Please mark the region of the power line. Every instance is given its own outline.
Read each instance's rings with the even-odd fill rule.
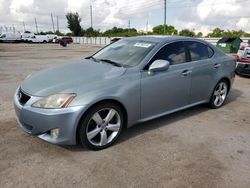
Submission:
[[[226,4],[230,4],[233,2],[231,1],[226,1],[222,2],[211,3],[203,4],[195,5],[189,6],[191,5],[183,6],[170,6],[167,8],[189,8],[201,6],[205,6],[204,7],[213,5]],[[241,0],[237,1],[237,3],[242,2],[249,2],[249,0]],[[190,4],[192,4],[191,2]]]

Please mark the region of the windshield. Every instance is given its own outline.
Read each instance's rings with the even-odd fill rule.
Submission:
[[[156,43],[146,41],[136,40],[128,40],[124,39],[116,42],[106,47],[94,55],[93,58],[99,60],[103,59],[107,61],[108,60],[114,62],[123,66],[135,66],[139,64],[143,59],[153,48],[156,44]]]

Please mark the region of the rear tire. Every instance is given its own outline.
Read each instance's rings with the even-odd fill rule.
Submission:
[[[215,88],[212,95],[209,103],[211,108],[214,109],[220,108],[224,103],[227,97],[229,89],[228,83],[224,80],[220,80],[222,81],[219,81],[215,87]]]
[[[93,150],[99,150],[104,149],[110,146],[117,140],[121,133],[123,129],[124,125],[124,117],[123,113],[121,109],[117,104],[110,102],[107,102],[98,104],[90,109],[84,116],[80,122],[77,131],[77,140],[81,145]]]

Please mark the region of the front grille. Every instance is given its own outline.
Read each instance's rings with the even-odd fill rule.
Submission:
[[[20,103],[20,104],[24,105],[31,97],[30,96],[26,94],[20,89],[17,95],[19,96],[17,96]]]

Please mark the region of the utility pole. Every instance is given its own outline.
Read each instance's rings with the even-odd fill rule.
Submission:
[[[147,19],[146,26],[146,33],[148,33],[148,21]]]
[[[23,32],[27,31],[26,30],[25,24],[23,20],[23,29],[24,31]]]
[[[128,34],[130,31],[130,20],[128,20]]]
[[[57,15],[57,30],[59,33],[59,20]]]
[[[55,33],[55,29],[53,17],[53,16],[51,12],[51,17],[53,29],[54,34]]]
[[[37,35],[38,34],[38,30],[37,21],[35,17],[35,19],[36,31]]]
[[[92,5],[90,5],[90,12],[91,24],[91,28],[93,28],[93,20],[92,9]]]
[[[166,32],[166,0],[164,0],[164,35]]]
[[[15,32],[15,28],[14,24],[12,24],[13,30],[14,34]]]

